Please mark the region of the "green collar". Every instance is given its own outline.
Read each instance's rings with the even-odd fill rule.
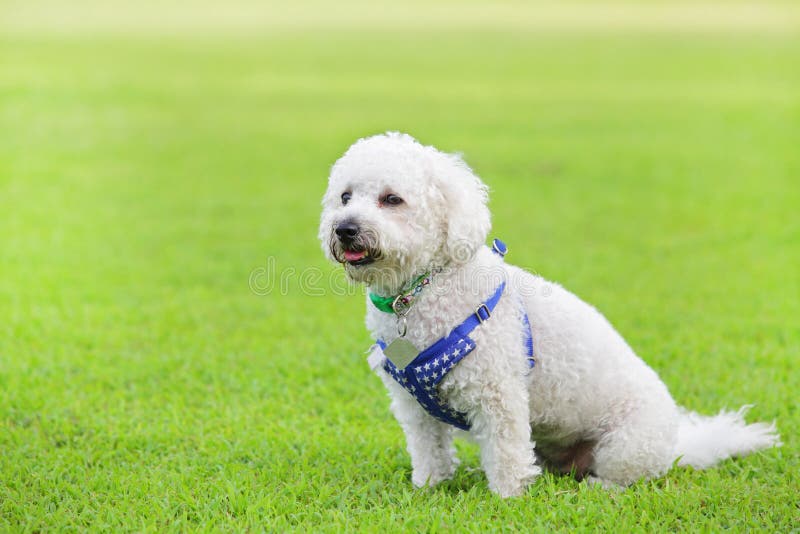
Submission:
[[[395,296],[387,297],[383,297],[371,292],[369,294],[369,298],[376,308],[386,313],[394,313],[400,315],[405,315],[410,307],[414,299],[424,287],[430,284],[431,271],[423,274],[416,279],[409,285],[410,289],[402,292]]]

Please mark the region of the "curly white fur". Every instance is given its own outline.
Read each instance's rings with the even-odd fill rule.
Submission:
[[[744,410],[705,417],[678,408],[664,384],[597,310],[556,284],[507,264],[483,246],[491,226],[486,187],[461,158],[422,145],[406,134],[389,133],[359,140],[333,166],[323,204],[319,236],[328,257],[343,262],[350,279],[367,284],[373,292],[386,296],[397,294],[413,277],[434,268],[443,269],[417,299],[408,316],[408,339],[423,350],[464,320],[505,279],[508,287],[490,319],[471,334],[479,347],[453,369],[439,386],[440,398],[469,417],[472,437],[480,444],[482,464],[491,489],[502,496],[520,495],[541,471],[539,463],[609,486],[625,486],[641,478],[660,476],[679,458],[679,464],[705,468],[724,458],[746,454],[780,443],[774,425],[744,423]],[[458,463],[452,445],[453,429],[432,417],[379,366],[375,368],[392,396],[391,408],[406,435],[415,486],[433,485],[452,476]],[[342,245],[334,231],[345,220],[359,226],[365,247],[378,259],[367,265],[351,265],[341,259]],[[396,317],[378,310],[367,300],[366,325],[375,338],[390,342],[397,337]],[[530,320],[537,365],[529,370],[522,340],[521,302]],[[405,202],[394,207],[380,203],[387,192],[400,196]],[[344,191],[352,195],[345,205],[340,197]]]

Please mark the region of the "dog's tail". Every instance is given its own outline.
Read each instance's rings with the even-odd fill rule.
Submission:
[[[684,410],[680,420],[676,450],[679,465],[690,465],[698,469],[707,468],[726,458],[746,455],[765,448],[782,445],[774,422],[770,424],[762,423],[747,424],[744,420],[744,416],[751,406],[747,405],[735,412],[722,410],[717,416],[704,416]]]

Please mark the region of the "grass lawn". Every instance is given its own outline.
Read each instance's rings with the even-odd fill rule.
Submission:
[[[682,530],[762,529],[785,532],[798,528],[800,402],[800,12],[794,4],[668,4],[560,5],[438,6],[380,11],[371,4],[280,8],[247,3],[221,11],[201,2],[193,9],[147,3],[125,12],[97,1],[80,10],[66,3],[32,4],[9,0],[0,11],[0,531],[105,530],[427,531]],[[559,282],[602,310],[641,356],[659,372],[680,404],[704,413],[755,403],[748,420],[777,420],[785,445],[705,472],[676,468],[663,478],[611,493],[553,475],[542,476],[522,499],[501,500],[488,491],[474,444],[458,443],[463,462],[454,480],[432,490],[413,490],[402,431],[389,413],[387,394],[367,367],[362,291],[344,287],[341,271],[325,262],[316,239],[319,204],[330,165],[355,138],[391,129],[403,130],[445,150],[459,151],[492,188],[493,232],[511,246],[509,260]]]

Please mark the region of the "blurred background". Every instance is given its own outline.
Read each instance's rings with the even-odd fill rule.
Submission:
[[[222,493],[226,517],[240,526],[289,511],[312,522],[329,516],[324,504],[297,505],[297,464],[326,473],[328,460],[393,453],[375,464],[393,473],[408,469],[399,429],[390,418],[381,386],[361,359],[370,341],[363,327],[360,291],[333,294],[328,287],[342,272],[325,262],[316,239],[320,200],[331,164],[359,137],[395,129],[445,150],[459,152],[491,188],[494,232],[510,245],[509,260],[561,283],[603,311],[642,356],[660,372],[680,403],[705,412],[755,401],[754,419],[777,418],[791,452],[798,424],[796,402],[800,304],[800,2],[206,2],[1,1],[0,6],[0,451],[0,510],[8,525],[122,525],[153,495],[152,516],[163,521],[187,510],[201,518],[219,517],[206,506]],[[371,482],[370,468],[343,467],[310,492],[359,493]],[[272,290],[252,290],[253,273],[272,276]],[[229,495],[231,479],[245,489],[242,503]],[[113,514],[108,507],[125,493],[128,504]],[[772,490],[749,489],[756,502]],[[302,272],[319,274],[317,281],[301,280]],[[280,504],[252,512],[263,501]],[[84,489],[96,499],[86,508]],[[786,511],[773,502],[763,509]]]

